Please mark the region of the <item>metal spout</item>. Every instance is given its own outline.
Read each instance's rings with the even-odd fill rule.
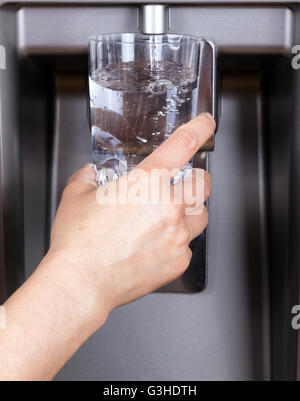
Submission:
[[[147,5],[142,5],[140,11],[140,29],[143,34],[154,35],[165,34],[168,30],[168,8],[166,5],[154,4],[149,4]]]

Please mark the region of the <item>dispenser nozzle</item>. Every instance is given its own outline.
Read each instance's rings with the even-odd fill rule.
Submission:
[[[148,4],[146,5],[142,5],[140,11],[140,29],[143,34],[156,35],[163,34],[168,31],[168,8],[166,5],[154,4]]]

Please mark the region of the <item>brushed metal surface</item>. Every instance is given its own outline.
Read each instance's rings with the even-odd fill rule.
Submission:
[[[292,11],[285,7],[207,7],[187,6],[170,7],[170,32],[189,34],[209,38],[217,44],[221,52],[240,53],[286,53],[290,51],[293,35],[293,16]],[[120,32],[138,32],[138,20],[139,8],[135,6],[91,6],[87,7],[73,6],[65,7],[27,6],[21,8],[18,13],[18,45],[20,54],[81,54],[87,52],[87,37],[93,34]],[[55,21],[55,29],[53,29],[53,21]]]
[[[292,157],[292,167],[293,171],[292,180],[296,185],[293,189],[294,193],[293,199],[293,203],[291,203],[291,214],[295,222],[294,227],[294,232],[292,232],[293,243],[292,254],[293,260],[297,274],[297,283],[298,289],[297,304],[300,304],[300,287],[299,244],[298,240],[300,235],[300,218],[298,205],[300,200],[300,188],[298,184],[300,181],[300,170],[299,159],[300,139],[299,135],[300,129],[300,117],[299,113],[300,105],[300,70],[295,71],[294,104],[294,129],[292,141],[293,150]],[[298,330],[297,337],[297,364],[296,369],[297,381],[300,381],[300,330]],[[300,43],[300,10],[297,8],[295,18],[297,22],[295,32],[295,36],[294,40],[296,44]]]
[[[297,243],[293,242],[292,264],[288,262],[288,239],[289,223],[287,217],[289,169],[289,132],[290,128],[288,94],[284,78],[280,89],[264,88],[267,108],[260,107],[263,92],[259,88],[259,77],[263,71],[267,53],[289,53],[293,19],[292,11],[284,8],[262,8],[265,21],[258,16],[259,8],[246,7],[252,18],[247,20],[242,6],[234,21],[228,18],[225,6],[224,17],[217,20],[223,25],[214,31],[224,45],[222,52],[230,51],[235,55],[232,62],[233,75],[225,67],[221,103],[222,113],[215,151],[210,156],[210,169],[214,184],[210,202],[210,217],[208,251],[208,288],[201,294],[152,294],[139,301],[114,311],[105,326],[88,341],[57,376],[57,380],[101,380],[184,379],[191,380],[218,379],[245,380],[270,378],[268,290],[270,277],[276,279],[271,292],[271,335],[273,339],[272,359],[276,366],[275,376],[280,379],[287,374],[294,343],[288,344],[290,285],[299,261]],[[62,67],[70,78],[73,70],[82,70],[79,75],[83,74],[86,63],[82,39],[90,27],[86,30],[86,20],[78,16],[83,9],[79,7],[77,12],[69,14],[60,7],[60,17],[55,9],[47,11],[49,21],[40,9],[35,12],[21,10],[15,23],[14,11],[0,11],[0,41],[7,45],[9,69],[3,74],[0,70],[1,164],[1,182],[2,212],[6,219],[3,225],[5,233],[5,263],[14,286],[18,285],[23,268],[23,232],[22,193],[24,193],[26,276],[32,272],[46,250],[49,231],[49,214],[53,214],[60,194],[68,176],[88,160],[91,153],[88,125],[85,118],[85,89],[83,82],[71,92],[65,91],[61,103],[51,87],[51,80]],[[105,13],[95,14],[95,20],[106,29],[111,23],[113,11],[121,27],[136,26],[135,14],[130,6],[123,9],[109,7],[111,17],[105,21]],[[198,34],[203,29],[209,33],[209,10],[200,17],[200,8],[193,25],[175,12],[176,28]],[[245,45],[244,52],[265,52],[264,56],[249,75],[241,74],[240,44]],[[19,69],[16,63],[16,31],[19,31],[20,55],[36,53],[45,57],[25,57],[20,63],[26,62],[29,73],[18,76]],[[262,119],[268,122],[268,137],[273,149],[270,158],[263,160],[262,139],[266,134]],[[272,173],[269,181],[271,189],[265,198],[265,184],[261,176],[264,162]],[[267,70],[280,86],[281,69],[272,62]],[[264,207],[266,199],[271,201],[272,224],[265,225],[266,214]],[[293,112],[296,136],[298,126],[297,108]],[[268,240],[268,251],[271,262],[264,256],[266,236]],[[50,33],[53,21],[57,21],[57,32]],[[20,118],[15,118],[18,102],[21,109]],[[61,57],[64,43],[69,56]],[[20,136],[25,144],[21,159]],[[296,169],[292,178],[295,183],[299,174]],[[297,205],[291,202],[291,211],[297,211]],[[241,70],[247,70],[251,64],[246,63]],[[190,14],[197,9],[189,6]],[[296,145],[292,154],[297,158]],[[65,114],[65,118],[59,118],[59,113]],[[295,135],[293,144],[299,143]],[[21,178],[24,173],[23,192]],[[62,29],[64,17],[66,30]],[[72,36],[75,42],[69,46]],[[254,46],[248,45],[253,40]]]
[[[159,4],[188,5],[192,5],[206,6],[208,2],[207,0],[141,0],[130,0],[130,3],[138,5],[143,4]],[[38,5],[43,3],[47,5],[76,4],[82,4],[82,0],[17,0],[13,2],[16,4],[33,4]],[[271,7],[274,5],[282,5],[286,6],[288,4],[300,4],[300,0],[262,0],[247,0],[247,5],[260,6],[267,6]],[[208,4],[215,5],[220,5],[239,6],[243,6],[246,2],[243,0],[210,0]],[[128,4],[129,2],[128,0],[110,0],[109,3],[116,5],[124,4]],[[89,4],[96,4],[107,5],[108,1],[106,0],[89,0]],[[11,0],[0,0],[0,5],[11,4]]]
[[[23,217],[22,167],[21,160],[21,145],[18,124],[18,83],[16,48],[16,16],[14,7],[7,7],[0,9],[0,44],[4,46],[6,59],[6,69],[0,69],[0,199],[0,279],[5,280],[0,283],[0,303],[20,285],[24,276],[24,270]]]
[[[143,34],[162,34],[167,33],[168,29],[168,14],[169,12],[167,7],[163,5],[159,4],[156,5],[152,4],[149,4],[140,6],[140,24],[139,28]]]
[[[214,185],[210,203],[210,215],[208,253],[208,287],[204,292],[196,294],[152,294],[137,302],[120,308],[113,312],[104,327],[87,342],[57,376],[57,380],[77,380],[81,379],[100,380],[192,380],[217,379],[246,380],[267,378],[269,374],[269,361],[264,361],[264,348],[269,342],[263,327],[265,309],[262,302],[263,285],[261,270],[266,268],[261,261],[261,238],[260,189],[258,179],[259,169],[257,149],[259,145],[257,124],[258,78],[254,76],[242,77],[237,75],[224,77],[223,86],[222,113],[215,151],[210,154],[210,171],[213,177]],[[60,189],[71,171],[87,159],[89,139],[84,132],[78,133],[77,122],[68,118],[68,123],[60,128],[61,141],[67,141],[69,129],[73,134],[70,153],[63,150],[59,158],[60,169],[58,173]],[[84,93],[72,98],[65,93],[60,104],[60,113],[66,116],[71,113],[80,116],[85,104]],[[71,154],[76,154],[75,160]]]
[[[291,48],[293,39],[293,15],[291,10],[285,7],[266,7],[262,6],[256,7],[201,7],[179,6],[177,7],[170,7],[170,29],[181,32],[182,30],[187,34],[195,35],[199,34],[214,41],[218,46],[219,52],[234,54],[240,53],[245,54],[262,53],[266,54],[279,53],[289,53]]]
[[[257,89],[257,77],[226,76],[223,83],[222,116],[216,149],[210,156],[210,171],[214,179],[214,187],[210,202],[210,217],[208,251],[208,288],[201,294],[152,294],[137,302],[114,311],[105,326],[86,343],[58,375],[57,380],[71,380],[88,379],[92,380],[193,379],[260,379],[268,377],[269,361],[263,361],[265,343],[269,344],[263,329],[265,309],[262,302],[263,285],[261,270],[266,268],[260,261],[261,218],[258,173]],[[75,79],[70,90],[66,88],[56,100],[56,116],[54,148],[55,155],[53,161],[58,167],[53,170],[52,192],[57,203],[68,176],[88,160],[91,154],[90,135],[86,118],[86,103],[84,81],[77,85]],[[27,224],[32,224],[32,229],[38,229],[38,222],[30,218],[36,211],[36,206],[26,202]],[[36,266],[27,266],[27,275]],[[27,150],[27,155],[31,161],[33,157]]]

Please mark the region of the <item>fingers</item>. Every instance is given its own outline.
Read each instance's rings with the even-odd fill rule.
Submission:
[[[190,241],[195,238],[203,232],[206,227],[208,223],[208,214],[207,207],[203,206],[201,214],[195,215],[188,215],[183,217],[184,222],[185,226],[190,230],[191,236]]]
[[[180,169],[184,167],[194,155],[207,141],[212,135],[215,129],[215,122],[212,116],[208,113],[201,113],[200,115],[186,124],[178,128],[169,138],[138,165],[141,168],[165,168],[169,170]]]
[[[86,163],[82,168],[74,173],[68,180],[67,184],[70,186],[70,184],[75,184],[76,182],[79,191],[84,191],[90,189],[94,189],[97,187],[96,178],[96,173],[95,169],[94,164],[90,163]]]
[[[197,214],[197,211],[193,213],[194,208],[200,208],[203,204],[208,198],[210,193],[211,187],[211,181],[210,176],[208,172],[202,169],[194,168],[192,170],[192,174],[186,177],[181,181],[171,186],[173,194],[173,198],[174,202],[182,204],[185,212],[189,213],[191,210],[193,214]]]
[[[183,203],[185,215],[183,217],[183,223],[190,233],[190,241],[199,236],[206,227],[208,223],[208,213],[207,209],[204,205],[204,202],[209,198],[211,187],[211,181],[209,173],[201,169],[193,169],[191,176],[174,185],[174,189],[177,185],[182,185],[184,193]]]

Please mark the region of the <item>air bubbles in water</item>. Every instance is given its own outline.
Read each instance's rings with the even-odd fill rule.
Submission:
[[[94,154],[94,159],[100,173],[99,184],[117,178],[136,165],[154,150],[173,132],[175,128],[189,121],[192,117],[192,94],[196,89],[196,76],[193,70],[175,62],[166,62],[160,61],[158,56],[154,64],[146,61],[137,61],[112,64],[104,68],[94,71],[90,79],[91,119]],[[111,170],[106,175],[105,170]]]

